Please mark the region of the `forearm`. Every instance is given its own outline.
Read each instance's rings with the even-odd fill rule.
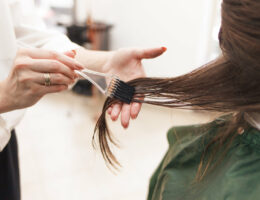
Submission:
[[[78,48],[80,49],[76,49],[76,60],[78,61],[84,66],[89,69],[95,70],[96,71],[103,72],[103,67],[108,60],[110,59],[114,52],[112,51],[98,51],[88,50],[84,48]]]

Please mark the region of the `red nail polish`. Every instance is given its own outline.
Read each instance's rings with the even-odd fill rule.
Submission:
[[[74,55],[75,57],[76,55],[76,50],[71,50]]]
[[[166,47],[162,47],[162,48],[164,52],[168,49]]]
[[[123,129],[127,129],[129,125],[128,123],[125,127],[125,124],[123,127],[125,128]]]

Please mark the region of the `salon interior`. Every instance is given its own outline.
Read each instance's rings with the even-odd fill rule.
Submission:
[[[19,150],[22,200],[127,200],[141,200],[146,199],[150,177],[168,148],[166,136],[167,130],[171,127],[177,125],[195,124],[211,120],[213,116],[206,113],[164,108],[144,104],[138,118],[131,121],[127,129],[121,128],[120,121],[113,122],[108,118],[109,126],[121,146],[113,149],[122,166],[118,171],[109,169],[103,159],[99,150],[95,150],[92,145],[92,138],[95,125],[100,114],[105,98],[88,80],[80,80],[70,90],[59,93],[46,95],[39,103],[28,109],[22,121],[16,129],[19,143]],[[23,9],[27,12],[34,12],[43,18],[47,27],[66,34],[74,42],[91,50],[114,50],[125,47],[137,47],[146,48],[160,46],[167,46],[167,52],[155,59],[142,61],[147,77],[172,77],[187,73],[219,55],[218,36],[220,8],[219,1],[215,0],[183,0],[179,1],[173,0],[68,0],[23,0]]]

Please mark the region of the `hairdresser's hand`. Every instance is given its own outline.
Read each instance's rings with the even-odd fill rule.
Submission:
[[[48,93],[60,92],[67,89],[68,85],[74,82],[74,80],[77,76],[74,71],[76,69],[82,69],[83,67],[68,56],[54,52],[40,49],[19,49],[14,62],[13,67],[8,77],[4,81],[0,82],[0,112],[7,112],[12,110],[19,109],[31,106],[37,102],[43,96]],[[49,72],[50,76],[51,86],[45,86],[45,81],[44,74]]]
[[[159,47],[161,48],[141,49],[121,49],[115,52],[111,58],[104,67],[103,71],[108,73],[117,75],[121,79],[124,81],[127,81],[146,76],[142,64],[142,59],[150,59],[158,57],[166,51],[166,47]],[[141,108],[141,103],[131,103],[130,105],[126,104],[116,104],[108,109],[108,114],[110,114],[112,120],[114,121],[118,119],[120,113],[121,111],[121,123],[124,128],[127,128],[129,125],[130,118],[134,119],[137,118]]]

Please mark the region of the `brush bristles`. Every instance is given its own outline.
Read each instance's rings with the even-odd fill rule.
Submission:
[[[121,79],[114,78],[111,82],[108,89],[108,96],[112,98],[115,98],[125,103],[130,104],[133,98],[135,92],[135,88],[120,80]]]

